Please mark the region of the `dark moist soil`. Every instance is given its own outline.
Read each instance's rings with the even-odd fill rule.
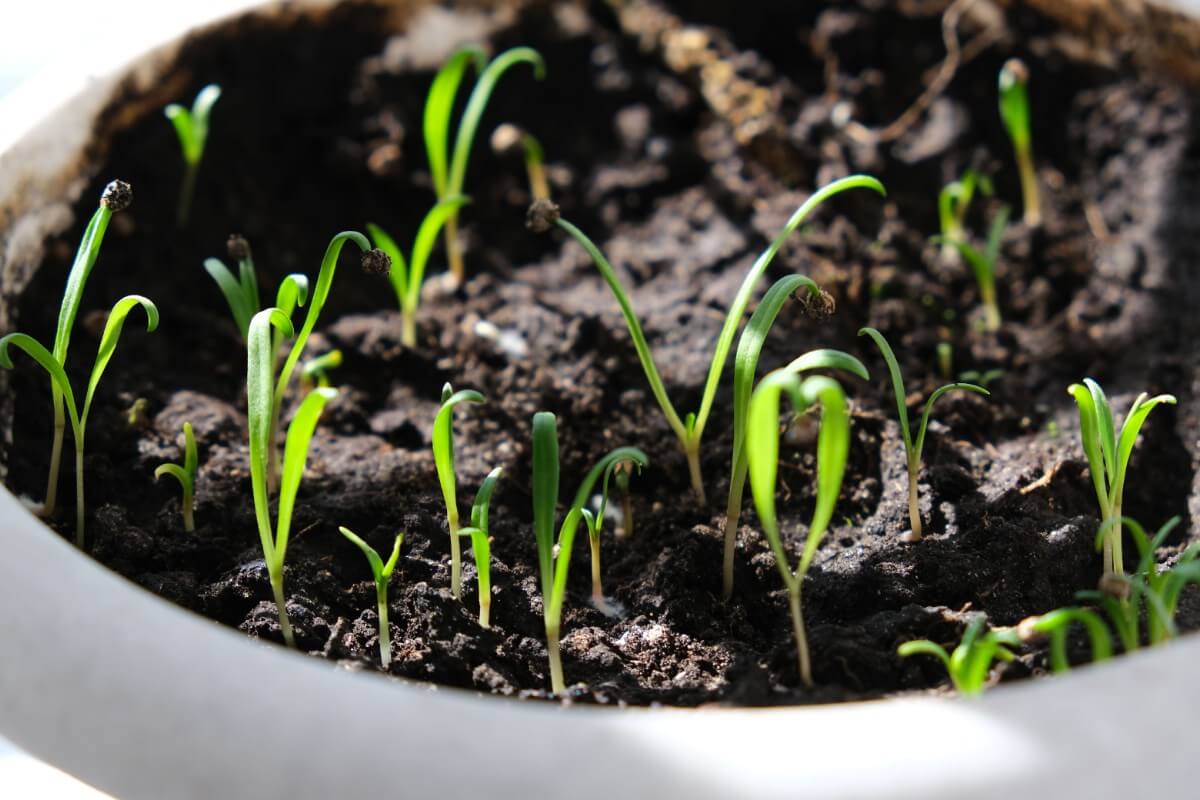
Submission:
[[[466,184],[475,201],[463,214],[470,281],[455,292],[435,275],[426,290],[417,350],[403,348],[389,286],[346,257],[311,351],[341,348],[346,362],[332,374],[340,391],[316,434],[288,552],[288,607],[302,650],[355,668],[378,669],[373,587],[362,554],[335,531],[345,524],[383,551],[399,529],[408,534],[391,593],[395,676],[507,695],[544,695],[548,674],[531,523],[530,420],[539,409],[559,415],[564,498],[598,457],[618,444],[643,447],[653,464],[633,482],[634,534],[603,537],[604,584],[617,614],[591,607],[587,546],[577,543],[563,628],[565,670],[573,698],[605,704],[791,704],[859,699],[947,685],[934,659],[897,657],[897,644],[922,636],[952,645],[972,610],[1003,626],[1068,603],[1099,580],[1096,506],[1066,385],[1092,374],[1124,410],[1138,391],[1189,393],[1192,298],[1183,258],[1195,201],[1182,181],[1196,169],[1184,96],[1123,69],[1072,60],[1054,46],[1050,24],[1025,11],[1011,15],[1005,35],[963,66],[945,94],[896,142],[877,144],[833,123],[839,116],[882,127],[907,108],[943,55],[940,18],[866,1],[820,4],[740,3],[734,15],[697,2],[614,11],[604,4],[524,10],[487,37],[491,49],[533,44],[549,63],[543,83],[520,66],[502,80],[486,114]],[[314,275],[331,234],[377,220],[406,243],[432,199],[419,121],[431,70],[408,67],[413,42],[389,35],[385,13],[345,6],[322,23],[242,21],[187,45],[166,87],[133,122],[116,105],[98,133],[96,174],[19,306],[19,328],[49,340],[73,247],[104,183],[115,176],[133,183],[136,204],[115,220],[86,295],[85,310],[103,309],[127,291],[148,294],[163,312],[157,334],[128,329],[99,394],[88,441],[88,550],[102,563],[159,595],[257,638],[280,640],[251,507],[247,462],[243,346],[202,263],[238,231],[251,241],[267,288],[294,269]],[[844,380],[854,399],[853,449],[835,522],[804,587],[817,689],[800,689],[782,584],[749,505],[741,520],[734,601],[720,602],[721,527],[731,442],[728,370],[703,447],[708,508],[692,499],[680,450],[651,397],[615,302],[582,250],[557,233],[537,238],[522,227],[528,196],[520,163],[491,153],[486,139],[500,121],[518,122],[543,139],[562,212],[595,237],[628,285],[677,408],[695,408],[725,307],[750,263],[814,186],[855,171],[876,174],[890,190],[886,201],[863,190],[834,199],[780,251],[769,277],[803,271],[837,299],[836,315],[816,321],[795,302],[781,313],[762,358],[763,372],[815,347],[838,347],[865,359],[876,380]],[[980,237],[1001,201],[1020,205],[1011,154],[996,113],[995,74],[1010,55],[1028,60],[1046,219],[1040,231],[1013,224],[1003,243],[1000,334],[979,334],[973,280],[934,248],[936,190],[971,164],[994,176],[998,198],[976,203],[969,225]],[[460,493],[466,503],[494,465],[506,470],[493,504],[493,629],[478,628],[474,566],[466,557],[464,601],[449,597],[448,536],[428,443],[443,382],[488,396],[455,416]],[[939,406],[926,451],[922,495],[928,538],[907,545],[902,451],[886,369],[856,329],[880,327],[896,348],[915,403],[938,383],[936,344],[952,343],[955,371],[1001,369],[990,399],[951,394]],[[1132,467],[1125,510],[1151,526],[1183,514],[1163,560],[1192,540],[1193,408],[1189,403],[1152,414]],[[157,109],[213,80],[223,85],[189,227],[175,230],[178,146]],[[12,491],[41,499],[51,427],[44,375],[24,364],[11,380],[16,401],[8,479]],[[781,517],[797,550],[813,505],[812,446],[787,444],[781,469]],[[154,466],[181,457],[180,426],[194,423],[201,457],[196,534],[182,533],[176,486],[152,480]],[[998,673],[1001,681],[1045,672],[1045,654],[1034,645]],[[71,356],[80,382],[96,340],[80,326]],[[68,468],[59,530],[69,536],[73,498]],[[146,400],[145,419],[128,419],[136,399]],[[1198,620],[1185,602],[1183,627]]]

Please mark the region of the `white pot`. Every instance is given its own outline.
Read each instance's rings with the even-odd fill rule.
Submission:
[[[424,687],[353,673],[245,637],[161,600],[95,563],[45,527],[7,491],[0,491],[0,731],[33,754],[125,800],[375,797],[550,797],[827,798],[1150,797],[1196,784],[1199,637],[1056,677],[1001,687],[976,700],[918,697],[838,706],[752,710],[628,710],[519,702],[452,689]],[[137,69],[150,82],[171,51],[169,44],[126,66],[112,63],[112,49],[88,51],[86,63],[97,79],[76,68],[31,86],[0,110],[0,240],[5,259],[3,292],[9,297],[44,236],[68,227],[67,202],[82,189],[81,158],[92,123],[121,76]],[[135,51],[173,40],[197,18],[196,9],[162,12],[170,31],[148,24]],[[250,4],[245,0],[220,0],[200,14]]]

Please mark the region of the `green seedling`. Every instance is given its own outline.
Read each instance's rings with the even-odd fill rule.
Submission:
[[[592,591],[592,601],[594,606],[603,611],[609,608],[602,586],[600,538],[605,519],[608,502],[608,489],[610,476],[620,479],[623,475],[627,488],[630,471],[637,468],[636,462],[617,462],[611,469],[604,472],[599,503],[594,512],[584,507],[581,511],[588,533],[591,559]]]
[[[171,121],[178,138],[184,163],[184,174],[177,207],[177,223],[181,228],[187,222],[193,197],[198,170],[204,154],[208,136],[211,111],[221,94],[221,88],[215,84],[209,84],[202,88],[196,96],[190,109],[178,104],[171,104],[165,107],[164,114]]]
[[[953,380],[953,349],[951,344],[947,342],[940,342],[937,346],[936,350],[939,373],[943,380]]]
[[[472,509],[470,526],[459,529],[458,536],[470,538],[476,566],[480,609],[479,614],[480,626],[486,629],[490,627],[491,588],[490,573],[490,551],[489,506],[494,489],[503,471],[503,467],[496,467],[487,477],[476,494]]]
[[[750,400],[746,428],[746,452],[751,490],[758,516],[786,588],[796,644],[800,678],[806,687],[813,686],[810,658],[801,605],[801,587],[819,546],[828,529],[840,491],[849,450],[849,413],[843,389],[835,380],[824,376],[813,376],[802,380],[797,373],[783,369],[770,373],[762,379]],[[782,539],[777,519],[775,496],[779,459],[781,395],[787,393],[796,414],[818,405],[822,410],[817,445],[816,504],[798,566],[793,570]]]
[[[446,507],[451,549],[451,595],[457,600],[461,595],[461,547],[459,541],[459,512],[456,493],[457,482],[454,461],[453,426],[453,408],[461,402],[484,403],[486,399],[477,391],[465,390],[455,393],[447,382],[442,389],[442,403],[434,422],[432,437],[432,446],[437,474]]]
[[[329,376],[330,371],[341,366],[343,362],[343,356],[342,351],[335,349],[304,362],[301,369],[302,379],[302,385],[306,391],[314,385],[321,388],[328,388],[332,385]]]
[[[730,349],[759,280],[787,239],[819,205],[832,196],[854,188],[869,188],[885,196],[884,186],[874,178],[862,174],[834,181],[818,190],[793,213],[781,232],[751,266],[731,304],[716,343],[698,411],[682,419],[671,402],[640,323],[625,290],[611,265],[596,245],[573,224],[557,216],[557,208],[547,215],[538,215],[538,203],[532,210],[530,225],[536,231],[555,223],[581,244],[591,257],[618,302],[652,392],[673,432],[679,441],[687,459],[692,486],[701,503],[706,502],[700,466],[700,446]],[[823,303],[821,291],[814,282],[802,276],[794,276],[793,291],[803,285],[813,302]]]
[[[993,189],[990,179],[973,169],[967,169],[960,178],[946,185],[939,194],[938,203],[940,229],[943,242],[942,257],[949,260],[957,256],[958,252],[949,242],[966,240],[965,221],[972,201],[977,190],[987,196],[991,196]]]
[[[621,496],[622,508],[622,523],[617,532],[618,538],[626,538],[632,535],[634,527],[632,496],[629,482],[634,466],[631,462],[622,462],[615,467],[614,474],[614,480]]]
[[[550,412],[538,412],[533,419],[533,515],[550,670],[552,691],[558,695],[565,690],[559,643],[561,620],[573,543],[580,521],[584,519],[584,509],[596,482],[610,473],[620,462],[632,462],[639,467],[646,467],[648,460],[642,451],[631,447],[621,447],[610,452],[593,466],[579,487],[556,538],[554,534],[559,486],[559,458],[556,417]]]
[[[919,541],[922,537],[922,522],[920,514],[918,484],[922,453],[932,408],[939,398],[950,391],[963,390],[989,396],[988,391],[982,387],[971,383],[957,383],[947,384],[935,389],[926,402],[915,440],[911,433],[905,390],[898,363],[890,346],[882,334],[874,328],[866,327],[859,330],[859,336],[867,335],[874,341],[887,365],[897,405],[898,417],[905,449],[908,478],[908,501],[912,541]]]
[[[128,207],[132,201],[132,188],[123,181],[116,180],[109,183],[102,192],[98,207],[85,229],[68,276],[59,313],[51,357],[64,370],[71,337],[87,281],[98,257],[103,239],[112,216]],[[57,490],[61,467],[61,455],[67,421],[64,403],[66,395],[71,395],[69,388],[64,395],[63,387],[52,376],[51,388],[54,428],[45,498],[39,513],[46,518],[54,517],[57,507]]]
[[[54,418],[54,430],[46,495],[41,511],[45,517],[53,516],[57,506],[57,491],[63,441],[68,421],[72,429],[75,447],[76,487],[76,542],[82,548],[84,540],[84,478],[83,473],[84,431],[99,380],[113,355],[125,321],[134,307],[141,305],[147,316],[147,331],[154,331],[158,324],[158,310],[151,301],[138,295],[129,295],[118,301],[108,314],[101,336],[97,356],[88,382],[81,414],[77,412],[74,391],[66,375],[65,366],[71,336],[87,280],[99,254],[100,247],[112,215],[128,207],[132,200],[132,189],[123,181],[112,181],[103,191],[98,208],[86,227],[68,277],[58,318],[53,349],[48,350],[27,334],[12,333],[0,339],[0,367],[9,368],[13,366],[8,350],[10,344],[25,352],[47,371],[51,380],[51,393]]]
[[[955,248],[967,262],[975,278],[984,310],[983,326],[985,331],[993,333],[999,330],[1001,319],[996,292],[996,269],[1004,233],[1008,223],[1009,211],[1008,206],[1002,206],[993,219],[985,246],[982,252],[963,239],[947,239],[943,237],[934,237],[934,241]]]
[[[57,396],[65,407],[66,416],[71,426],[75,449],[76,501],[76,545],[82,549],[84,545],[85,525],[84,480],[84,451],[86,426],[99,382],[115,352],[125,321],[134,308],[141,306],[147,317],[147,332],[157,329],[159,318],[158,310],[150,300],[140,295],[129,295],[119,300],[110,311],[101,337],[97,355],[88,382],[81,411],[76,402],[74,391],[59,359],[28,334],[12,333],[0,338],[0,367],[12,369],[13,365],[9,349],[10,345],[23,351],[47,371]]]
[[[1200,547],[1193,545],[1186,549],[1171,568],[1160,571],[1155,561],[1155,555],[1173,529],[1180,523],[1177,515],[1163,525],[1151,539],[1137,521],[1127,517],[1107,520],[1097,529],[1096,550],[1102,550],[1114,527],[1121,524],[1127,527],[1134,540],[1139,556],[1138,566],[1131,577],[1106,572],[1101,581],[1101,590],[1077,592],[1075,597],[1096,604],[1107,613],[1127,653],[1142,645],[1140,629],[1144,604],[1149,645],[1159,645],[1178,635],[1175,619],[1180,592],[1189,584],[1200,582],[1200,563],[1196,562]]]
[[[426,100],[423,117],[423,129],[427,155],[437,197],[440,202],[461,196],[471,149],[478,125],[492,93],[504,73],[510,68],[520,63],[528,63],[533,67],[536,79],[542,79],[545,71],[544,61],[538,52],[528,47],[517,47],[502,52],[489,62],[482,48],[470,44],[456,51],[436,75]],[[465,275],[462,251],[458,238],[458,207],[452,209],[445,222],[444,235],[450,271],[455,280],[461,282]],[[473,65],[479,76],[470,94],[454,135],[454,151],[450,152],[451,119],[457,93],[467,68]]]
[[[272,488],[278,485],[280,474],[277,440],[284,396],[309,338],[327,301],[340,254],[345,244],[350,241],[362,251],[362,267],[367,272],[386,272],[390,265],[390,259],[382,251],[373,249],[365,235],[355,231],[344,231],[333,237],[324,254],[315,286],[312,291],[304,321],[280,370],[270,397],[272,404],[266,452],[268,460],[267,474],[268,484]],[[272,336],[272,364],[276,359],[279,344],[291,335],[290,316],[287,328],[275,324]]]
[[[734,366],[734,419],[730,482],[726,511],[722,587],[724,600],[729,601],[733,591],[736,539],[747,472],[746,433],[748,412],[757,366],[766,337],[782,305],[807,279],[800,276],[788,276],[777,281],[767,293],[747,324],[740,338]],[[821,369],[841,369],[868,381],[870,376],[859,360],[841,351],[824,349],[806,352],[781,370],[796,376],[806,371]]]
[[[391,660],[391,644],[387,592],[390,579],[397,564],[405,534],[401,532],[396,535],[390,557],[385,564],[377,551],[352,531],[344,527],[339,527],[339,532],[347,539],[359,547],[368,560],[376,588],[377,608],[379,627],[379,642],[381,667],[387,671]]]
[[[293,334],[291,321],[281,309],[272,308],[258,312],[250,322],[247,345],[247,407],[251,480],[257,525],[284,641],[290,647],[295,648],[294,634],[287,614],[283,583],[284,567],[296,497],[306,466],[309,448],[319,418],[327,402],[338,394],[335,389],[316,388],[303,399],[288,428],[285,443],[276,522],[272,533],[268,487],[268,477],[271,459],[274,410],[278,408],[273,381],[275,357],[272,348],[272,328],[278,329],[287,337]]]
[[[1049,653],[1052,672],[1059,673],[1067,671],[1070,667],[1066,653],[1066,639],[1071,624],[1082,625],[1089,636],[1093,663],[1111,659],[1113,652],[1112,639],[1107,627],[1099,615],[1089,609],[1073,607],[1058,609],[1024,622],[1017,628],[1023,640],[1038,635],[1049,636]]]
[[[183,427],[185,443],[184,464],[165,463],[157,467],[154,474],[156,480],[165,475],[170,475],[177,480],[181,488],[181,511],[185,531],[191,532],[195,531],[194,516],[194,497],[198,463],[197,450],[192,423],[185,421]]]
[[[368,222],[367,227],[375,246],[388,255],[391,260],[389,276],[400,307],[402,320],[402,344],[413,349],[417,344],[416,316],[427,264],[439,231],[447,222],[469,199],[459,195],[449,197],[439,202],[427,213],[418,230],[409,261],[405,260],[399,247],[393,238],[377,225]]]
[[[1024,207],[1024,222],[1032,228],[1041,225],[1040,201],[1037,176],[1032,149],[1030,126],[1030,115],[1027,88],[1029,72],[1024,62],[1014,58],[1005,62],[999,74],[998,82],[1000,115],[1013,147],[1019,173]]]
[[[543,148],[536,137],[512,123],[504,123],[494,130],[491,140],[493,151],[500,155],[511,155],[520,150],[526,170],[531,196],[534,200],[550,200],[550,190],[545,168]]]
[[[1072,384],[1068,389],[1078,406],[1082,444],[1088,463],[1100,510],[1102,524],[1112,520],[1118,520],[1108,528],[1103,547],[1103,566],[1105,571],[1120,575],[1124,574],[1122,548],[1122,502],[1128,463],[1142,426],[1152,410],[1162,403],[1174,405],[1177,399],[1172,395],[1163,394],[1152,397],[1143,392],[1135,399],[1118,434],[1109,402],[1100,385],[1090,378],[1085,378],[1082,384]]]
[[[968,370],[964,371],[959,374],[959,380],[963,382],[972,383],[981,386],[986,389],[990,389],[991,385],[1002,378],[1004,375],[1004,371],[1000,369],[990,369],[985,371],[973,370]]]
[[[258,281],[252,253],[248,242],[242,236],[232,235],[226,244],[229,257],[239,265],[237,277],[220,259],[210,257],[204,261],[204,267],[217,285],[225,300],[243,339],[247,338],[249,323],[252,317],[262,309]],[[304,305],[308,299],[308,278],[301,273],[292,273],[285,277],[277,290],[275,307],[280,309],[291,318],[295,309]],[[273,352],[278,353],[283,339],[282,334],[274,333],[275,346]]]
[[[906,657],[921,654],[935,656],[942,661],[957,691],[964,696],[978,695],[985,689],[989,671],[995,660],[1010,662],[1016,657],[1011,649],[1020,645],[1020,639],[1012,628],[987,629],[986,618],[981,614],[974,615],[968,624],[960,644],[949,654],[943,646],[928,640],[917,640],[904,643],[898,647],[899,656]]]

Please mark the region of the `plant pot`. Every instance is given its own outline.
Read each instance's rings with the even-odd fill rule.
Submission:
[[[170,604],[101,566],[46,528],[7,490],[0,493],[0,731],[29,752],[120,798],[320,798],[360,793],[432,796],[722,797],[871,797],[1148,796],[1190,784],[1199,749],[1193,709],[1200,697],[1193,675],[1200,643],[1192,638],[1051,678],[1001,686],[970,702],[932,695],[800,708],[733,709],[607,708],[514,701],[461,690],[387,681],[264,645]],[[5,257],[0,327],[8,331],[12,306],[42,258],[42,242],[72,225],[70,206],[91,179],[91,132],[114,124],[98,118],[115,97],[149,97],[129,106],[136,117],[163,99],[151,88],[169,82],[176,54],[200,21],[190,11],[136,49],[148,53],[127,64],[82,59],[51,80],[29,86],[0,115],[0,216]],[[437,40],[488,16],[467,11],[459,21],[415,3],[396,6],[390,23],[440,54]],[[261,18],[322,17],[324,3],[296,3],[253,11]],[[101,80],[83,84],[84,66]]]

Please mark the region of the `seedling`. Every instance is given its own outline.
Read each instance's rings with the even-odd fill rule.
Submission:
[[[512,123],[504,123],[494,130],[491,140],[492,149],[498,154],[504,155],[511,154],[520,149],[525,167],[531,195],[534,200],[550,200],[550,189],[545,170],[543,149],[536,137]]]
[[[402,320],[402,343],[407,347],[416,347],[417,341],[416,316],[427,263],[439,231],[451,216],[470,200],[462,196],[451,196],[437,203],[426,215],[419,227],[411,253],[411,261],[406,261],[394,239],[378,226],[369,222],[367,227],[375,246],[388,255],[391,261],[389,276],[400,307]]]
[[[810,659],[801,606],[801,587],[819,545],[827,531],[840,491],[849,450],[849,417],[846,399],[841,387],[834,379],[815,375],[802,380],[797,373],[783,369],[770,373],[762,379],[750,400],[746,428],[746,452],[751,490],[758,516],[786,588],[796,644],[800,677],[805,687],[813,686]],[[783,393],[788,395],[797,414],[819,404],[822,413],[817,443],[817,475],[816,504],[801,557],[795,571],[790,566],[790,559],[784,547],[776,515],[775,492],[779,464],[780,404]]]
[[[486,478],[477,493],[473,504],[471,516],[471,525],[460,529],[457,535],[470,538],[476,566],[480,610],[479,615],[480,626],[485,629],[490,627],[491,586],[490,575],[490,551],[489,506],[494,489],[503,471],[503,467],[496,467]]]
[[[544,61],[538,52],[528,47],[517,47],[502,52],[489,62],[483,49],[470,44],[455,52],[437,74],[430,88],[424,108],[423,129],[427,154],[436,194],[440,203],[461,195],[471,149],[478,125],[492,93],[503,74],[511,67],[520,63],[528,63],[533,67],[536,79],[542,79],[545,71]],[[450,270],[455,280],[461,282],[465,275],[462,251],[458,238],[458,207],[451,210],[445,222],[444,235]],[[453,151],[450,155],[451,118],[458,89],[467,68],[473,64],[479,76],[471,92],[455,132]]]
[[[1092,662],[1099,662],[1111,658],[1113,653],[1112,639],[1107,627],[1101,618],[1093,611],[1083,608],[1072,607],[1055,610],[1034,619],[1025,621],[1018,629],[1027,638],[1033,634],[1047,635],[1049,639],[1049,653],[1052,672],[1059,673],[1067,671],[1070,665],[1066,653],[1066,638],[1071,624],[1083,625],[1089,637],[1091,646]]]
[[[170,475],[179,482],[181,489],[181,512],[185,531],[194,533],[194,495],[198,464],[198,458],[193,426],[187,420],[183,424],[185,444],[184,464],[165,463],[157,467],[154,474],[156,480],[165,475]]]
[[[1149,645],[1158,645],[1178,635],[1174,620],[1180,593],[1188,584],[1200,582],[1200,563],[1196,562],[1200,547],[1192,546],[1185,550],[1170,569],[1159,571],[1155,558],[1156,552],[1180,521],[1177,515],[1163,525],[1151,539],[1137,521],[1127,517],[1107,520],[1097,529],[1096,550],[1102,550],[1113,528],[1119,524],[1127,526],[1138,550],[1139,562],[1134,574],[1128,577],[1107,572],[1101,580],[1101,590],[1077,592],[1076,597],[1096,604],[1106,611],[1127,653],[1141,646],[1140,628],[1144,601]]]
[[[944,380],[953,380],[953,349],[950,343],[946,342],[939,342],[936,349],[939,373]]]
[[[442,389],[442,403],[434,422],[432,437],[432,445],[436,470],[446,507],[451,549],[451,595],[457,600],[461,595],[461,547],[459,541],[459,510],[457,504],[453,436],[453,408],[461,402],[484,403],[486,399],[477,391],[465,390],[455,393],[447,382]]]
[[[381,266],[385,272],[390,262],[387,255],[381,251],[372,249],[370,243],[364,235],[355,231],[344,231],[333,237],[325,252],[303,324],[295,338],[276,380],[274,389],[270,396],[272,403],[266,451],[268,459],[267,477],[269,485],[274,488],[278,483],[280,472],[278,457],[277,439],[283,399],[291,378],[328,297],[342,248],[348,242],[355,244],[362,252],[362,265],[365,271],[376,272]],[[272,339],[272,354],[278,352],[278,345],[291,335],[292,327],[290,323],[286,328],[275,324]],[[272,363],[276,360],[273,354]]]
[[[922,453],[931,412],[936,401],[943,395],[951,391],[960,390],[970,391],[989,396],[988,390],[972,383],[957,383],[947,384],[935,389],[926,402],[915,441],[911,434],[905,390],[898,363],[890,346],[882,334],[874,328],[866,327],[859,330],[859,336],[868,335],[878,347],[887,365],[897,405],[898,417],[905,449],[908,477],[908,501],[911,531],[910,540],[919,541],[922,537],[922,522],[920,514],[918,484]]]
[[[1078,407],[1083,449],[1087,458],[1100,509],[1102,525],[1116,519],[1107,529],[1103,548],[1104,571],[1124,575],[1122,549],[1122,502],[1128,463],[1142,426],[1152,410],[1162,403],[1174,405],[1177,399],[1172,395],[1163,394],[1152,397],[1143,392],[1135,399],[1118,434],[1110,404],[1100,385],[1090,378],[1085,378],[1082,384],[1072,384],[1068,389]]]
[[[584,508],[596,482],[610,473],[618,463],[630,461],[642,468],[648,464],[645,454],[636,448],[623,447],[613,450],[594,465],[580,485],[556,538],[554,534],[559,485],[559,460],[556,419],[551,412],[538,412],[533,419],[533,514],[552,690],[557,695],[565,690],[559,642],[562,613],[573,542],[580,522],[584,517]]]
[[[80,414],[74,392],[64,370],[71,334],[88,277],[99,253],[99,249],[112,214],[127,207],[133,198],[129,184],[114,180],[104,189],[99,206],[86,228],[68,278],[59,315],[53,351],[49,351],[28,334],[11,333],[0,339],[0,367],[13,368],[8,346],[14,346],[26,353],[47,371],[50,378],[55,427],[46,497],[41,513],[49,518],[56,508],[57,486],[61,463],[61,452],[66,424],[70,423],[75,447],[76,497],[76,543],[82,549],[84,542],[84,433],[97,386],[114,353],[125,321],[132,310],[140,304],[147,316],[147,331],[157,329],[159,317],[157,309],[150,300],[139,295],[129,295],[117,301],[108,314],[102,331],[97,355],[88,382]]]
[[[202,88],[195,98],[190,110],[180,104],[169,104],[164,110],[164,114],[172,123],[178,138],[184,163],[184,174],[177,207],[177,223],[181,228],[187,222],[193,197],[198,169],[203,158],[208,136],[211,111],[221,94],[221,88],[215,84],[209,84]]]
[[[1013,147],[1018,168],[1022,191],[1025,223],[1032,228],[1041,225],[1039,189],[1031,142],[1029,105],[1027,91],[1029,71],[1023,62],[1016,58],[1006,61],[999,74],[998,82],[1000,115]]]
[[[904,643],[898,647],[899,656],[906,657],[921,654],[935,656],[942,661],[957,691],[964,696],[978,695],[985,689],[989,671],[994,661],[1011,662],[1016,657],[1011,649],[1020,645],[1020,639],[1012,628],[988,629],[985,616],[980,614],[973,616],[967,626],[960,644],[949,654],[943,646],[928,640],[917,640]]]
[[[581,511],[588,533],[591,559],[592,591],[592,603],[598,610],[606,611],[609,607],[602,588],[600,536],[604,524],[608,501],[608,488],[610,476],[617,478],[618,483],[623,476],[627,488],[630,471],[637,468],[636,462],[617,462],[611,469],[604,472],[599,502],[594,512],[584,507]]]
[[[946,185],[939,194],[938,203],[941,236],[943,241],[942,254],[943,259],[952,259],[958,255],[957,250],[949,243],[953,241],[962,241],[966,239],[965,230],[965,221],[976,190],[989,197],[993,191],[990,179],[973,169],[967,169],[960,178]]]
[[[204,267],[220,289],[243,339],[247,338],[249,323],[252,317],[262,309],[258,281],[250,245],[242,236],[232,235],[227,242],[228,255],[238,264],[238,276],[234,276],[231,270],[219,259],[210,257],[204,261]],[[308,290],[308,279],[303,273],[292,273],[285,277],[277,290],[275,306],[291,317],[296,307],[303,306],[307,300]],[[283,338],[281,334],[274,334],[274,352],[278,353]]]
[[[257,313],[251,320],[247,344],[247,407],[251,480],[257,525],[284,641],[290,647],[295,648],[294,635],[287,613],[283,587],[284,567],[296,497],[306,465],[310,443],[322,411],[329,400],[336,396],[336,389],[316,388],[304,398],[289,425],[285,443],[276,523],[272,534],[268,488],[268,477],[271,458],[274,411],[280,405],[273,395],[274,353],[272,349],[272,328],[278,329],[286,338],[293,333],[292,323],[281,309],[271,308]]]
[[[304,362],[301,369],[302,379],[302,386],[307,390],[315,385],[321,388],[327,388],[331,386],[329,375],[331,370],[341,366],[343,362],[343,356],[342,351],[336,349],[310,359]]]
[[[68,276],[59,313],[52,353],[52,358],[64,372],[71,336],[89,275],[98,257],[103,239],[112,215],[127,208],[132,201],[132,190],[128,183],[116,180],[109,183],[102,192],[98,207],[85,229]],[[46,518],[54,517],[57,507],[57,491],[61,465],[61,455],[67,421],[64,405],[65,397],[72,394],[69,387],[64,393],[63,386],[51,375],[51,393],[54,421],[54,428],[45,498],[39,513]]]
[[[960,373],[959,376],[960,381],[976,384],[990,390],[991,385],[1002,378],[1004,375],[1004,371],[1000,369],[989,369],[984,371],[974,370],[967,370]]]
[[[723,598],[727,601],[731,598],[733,590],[736,538],[747,471],[746,436],[747,415],[759,358],[768,333],[782,306],[793,293],[809,280],[802,276],[794,275],[782,278],[770,288],[747,324],[740,338],[734,366],[734,403],[733,446],[725,525],[723,571]],[[868,372],[859,360],[841,351],[824,349],[807,352],[782,369],[796,376],[806,371],[820,369],[841,369],[868,381]]]
[[[632,496],[629,482],[634,466],[632,462],[623,462],[614,467],[614,480],[621,497],[622,507],[622,523],[617,532],[618,538],[626,538],[632,535],[634,528],[634,522]]]
[[[1001,320],[996,293],[996,268],[1003,236],[1008,223],[1009,211],[1008,206],[1002,206],[993,219],[984,250],[981,252],[968,242],[962,239],[949,239],[934,236],[934,240],[955,248],[967,262],[975,278],[984,310],[983,326],[985,331],[993,333],[999,330]]]
[[[717,340],[698,411],[682,420],[671,402],[644,333],[627,294],[611,265],[596,245],[572,223],[558,216],[556,210],[539,218],[536,203],[530,224],[535,230],[554,222],[581,244],[591,257],[618,302],[652,392],[686,456],[693,488],[702,505],[705,499],[700,463],[700,444],[734,338],[759,280],[789,236],[825,200],[846,190],[857,188],[870,188],[882,195],[886,194],[883,185],[870,176],[856,175],[834,181],[818,190],[795,211],[780,233],[752,265],[732,302]],[[797,276],[793,288],[805,287],[812,302],[823,303],[825,299],[817,285],[808,278]]]
[[[389,581],[397,564],[405,534],[401,532],[396,535],[390,557],[385,564],[376,550],[352,531],[345,527],[339,527],[340,534],[359,547],[368,560],[376,589],[380,655],[381,667],[387,670],[391,660],[391,647],[387,592]]]

